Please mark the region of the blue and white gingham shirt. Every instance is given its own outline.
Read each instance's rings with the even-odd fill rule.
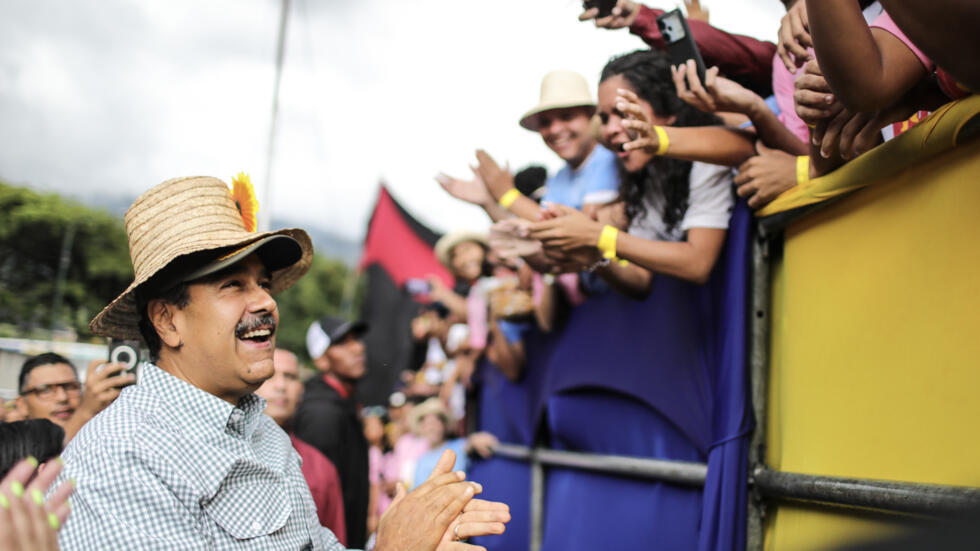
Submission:
[[[150,364],[143,364],[139,384],[125,388],[116,402],[84,426],[62,455],[65,465],[61,478],[73,477],[77,486],[71,500],[72,511],[58,538],[62,550],[127,549],[263,549],[340,551],[344,549],[329,530],[320,526],[312,498],[300,469],[300,461],[287,436],[264,412],[265,401],[253,394],[241,399],[238,408]]]

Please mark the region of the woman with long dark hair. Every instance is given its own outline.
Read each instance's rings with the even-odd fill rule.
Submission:
[[[702,283],[707,280],[722,247],[734,201],[730,168],[754,154],[752,140],[741,132],[724,127],[716,117],[699,111],[678,99],[671,75],[669,61],[663,52],[644,50],[613,58],[601,72],[598,107],[602,143],[617,154],[621,169],[620,202],[594,220],[575,210],[558,206],[550,207],[545,220],[532,226],[532,236],[542,241],[546,252],[569,269],[591,268],[615,288],[633,297],[648,295],[654,272]]]

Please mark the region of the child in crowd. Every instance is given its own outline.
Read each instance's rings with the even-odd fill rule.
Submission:
[[[448,439],[453,433],[452,428],[456,422],[441,400],[432,398],[414,407],[411,414],[411,423],[414,433],[428,443],[428,451],[419,457],[414,473],[413,488],[425,481],[434,468],[441,454],[447,449],[452,449],[456,454],[455,470],[465,472],[469,466],[469,455],[472,451],[485,458],[491,456],[499,441],[492,434],[481,432],[474,433],[464,438]]]

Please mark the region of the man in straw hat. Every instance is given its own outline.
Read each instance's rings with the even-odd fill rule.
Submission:
[[[272,362],[279,313],[272,295],[293,285],[310,267],[313,247],[305,231],[294,229],[254,233],[256,204],[250,186],[237,181],[234,196],[223,181],[208,177],[169,179],[136,199],[125,218],[136,280],[90,323],[94,333],[123,340],[143,337],[153,361],[144,365],[138,383],[124,389],[116,401],[82,428],[65,452],[63,477],[75,480],[72,514],[58,538],[63,549],[199,549],[207,548],[344,549],[327,529],[321,527],[296,454],[286,434],[264,412],[265,402],[253,393],[274,371]],[[471,499],[481,489],[451,470],[454,457],[447,453],[435,474],[420,489],[405,496],[404,489],[380,525],[377,549],[466,549],[460,538],[502,531],[509,517],[505,505]]]
[[[604,204],[614,200],[618,194],[618,171],[614,154],[597,143],[598,123],[592,120],[597,108],[585,78],[573,71],[557,70],[544,75],[541,85],[539,103],[522,116],[519,123],[523,128],[539,133],[547,146],[567,164],[548,180],[542,201],[561,204],[590,211],[592,206]],[[478,178],[466,181],[441,174],[436,178],[453,197],[482,206],[494,221],[498,221],[513,214],[536,222],[540,209],[535,200],[521,195],[514,186],[514,179],[507,170],[501,169],[487,153],[481,150],[476,152],[479,165],[475,170]]]

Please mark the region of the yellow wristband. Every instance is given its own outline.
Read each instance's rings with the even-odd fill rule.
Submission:
[[[498,202],[500,206],[508,210],[510,207],[522,193],[517,188],[512,188],[502,195]]]
[[[796,174],[797,186],[802,187],[808,185],[810,181],[809,171],[810,173],[810,157],[805,155],[797,157]]]
[[[607,259],[614,259],[616,256],[616,246],[619,229],[610,225],[606,225],[602,230],[596,247],[603,253],[603,257]]]
[[[670,143],[668,136],[664,128],[660,126],[654,126],[653,128],[658,138],[659,145],[655,155],[664,155],[668,150]]]

